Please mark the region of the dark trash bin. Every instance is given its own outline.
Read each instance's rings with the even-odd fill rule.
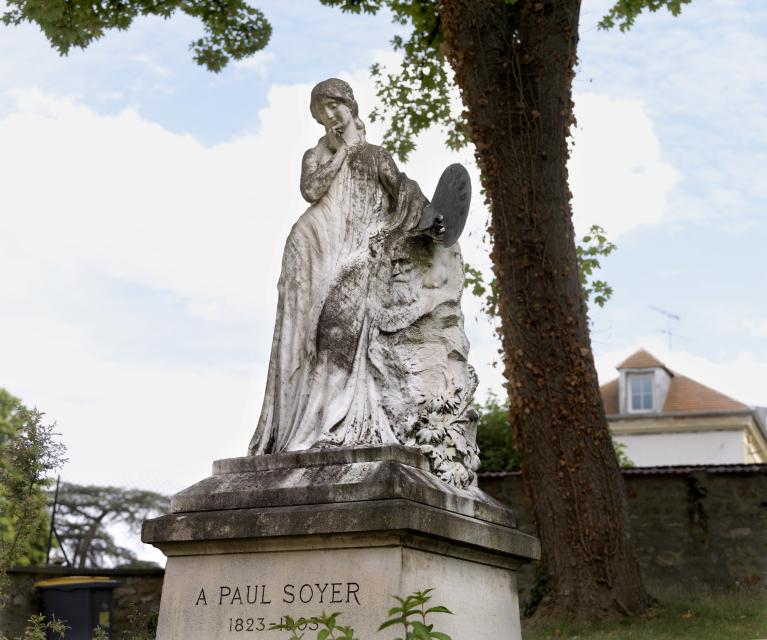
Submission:
[[[40,590],[41,612],[49,621],[54,615],[69,627],[65,635],[65,640],[91,640],[95,628],[99,626],[111,637],[112,601],[112,590],[121,583],[105,577],[87,576],[70,576],[37,582],[34,586]],[[58,640],[49,632],[47,636],[48,640]]]

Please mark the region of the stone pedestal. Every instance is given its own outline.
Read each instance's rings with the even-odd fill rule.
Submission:
[[[516,530],[512,511],[475,487],[461,491],[433,477],[419,451],[397,445],[346,449],[329,449],[215,461],[212,476],[174,496],[170,515],[145,522],[142,539],[161,549],[168,556],[157,640],[214,640],[226,638],[288,638],[287,632],[266,630],[284,616],[300,617],[340,611],[339,623],[353,626],[360,640],[388,640],[398,635],[396,628],[375,633],[394,601],[391,597],[433,587],[433,603],[446,605],[455,615],[435,614],[435,628],[459,640],[520,639],[515,568],[540,556],[538,540]],[[317,637],[310,629],[305,638]]]

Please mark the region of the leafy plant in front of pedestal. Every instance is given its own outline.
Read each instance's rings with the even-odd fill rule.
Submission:
[[[427,619],[431,614],[440,613],[453,614],[446,607],[439,605],[427,608],[433,588],[422,591],[418,591],[404,598],[393,596],[400,605],[390,609],[388,613],[389,618],[380,625],[378,631],[397,626],[402,627],[404,634],[394,640],[452,640],[448,634],[434,630],[434,624],[429,624]],[[337,619],[340,613],[327,614],[323,612],[320,616],[294,619],[287,615],[280,624],[272,624],[269,630],[283,630],[292,632],[289,640],[302,640],[309,626],[318,630],[316,640],[359,640],[351,627],[337,625]]]
[[[99,625],[92,630],[91,640],[109,640],[110,636],[106,629]]]
[[[380,625],[379,630],[395,626],[402,626],[404,630],[404,636],[394,640],[452,640],[447,634],[433,630],[434,625],[427,623],[428,614],[439,613],[453,614],[446,607],[439,605],[428,608],[425,607],[431,598],[430,593],[433,589],[428,589],[423,591],[413,593],[405,598],[394,596],[401,606],[389,609],[389,619]]]
[[[52,639],[56,637],[60,640],[64,638],[66,630],[70,628],[61,620],[52,615],[51,620],[47,620],[45,616],[40,614],[31,616],[28,620],[24,632],[23,636],[17,637],[16,640],[43,640]],[[0,640],[10,640],[1,631],[0,633]]]
[[[122,632],[122,640],[155,640],[159,613],[158,609],[151,606],[140,606],[135,603],[131,603],[126,619],[128,630]]]

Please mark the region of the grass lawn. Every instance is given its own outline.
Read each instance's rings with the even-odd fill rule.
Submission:
[[[659,603],[647,614],[641,617],[610,622],[581,625],[538,623],[532,628],[523,630],[523,640],[736,640],[767,640],[767,592],[747,594],[691,597],[684,599],[678,596],[659,599]]]

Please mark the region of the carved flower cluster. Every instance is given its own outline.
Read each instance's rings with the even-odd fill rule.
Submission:
[[[418,448],[429,459],[432,472],[445,482],[459,488],[466,488],[474,481],[479,464],[478,449],[473,439],[467,436],[467,430],[475,424],[478,418],[475,411],[470,406],[456,416],[461,403],[457,391],[455,397],[438,396],[424,403],[420,416],[405,433],[405,445]]]

